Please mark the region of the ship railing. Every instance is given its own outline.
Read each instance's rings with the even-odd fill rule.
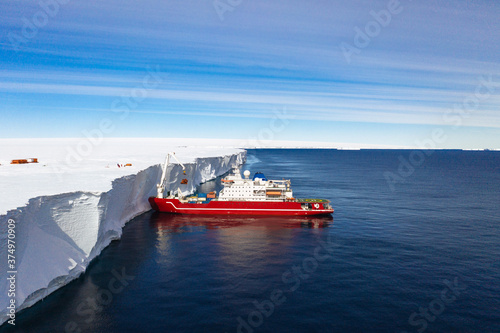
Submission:
[[[269,180],[268,183],[271,184],[287,185],[290,181],[288,180]]]

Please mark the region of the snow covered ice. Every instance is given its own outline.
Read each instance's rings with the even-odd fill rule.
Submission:
[[[187,167],[185,176],[179,164],[171,164],[166,190],[176,189],[182,178],[187,178],[189,183],[182,188],[184,193],[192,192],[198,184],[228,172],[234,164],[242,164],[247,156],[244,150],[233,148],[223,148],[220,141],[175,139],[103,139],[93,142],[88,139],[0,139],[0,254],[3,258],[0,262],[0,324],[9,319],[6,310],[10,300],[8,296],[7,265],[7,227],[9,218],[15,221],[16,246],[15,251],[17,275],[16,286],[16,298],[17,311],[30,306],[83,273],[90,262],[114,239],[120,238],[123,226],[134,217],[150,209],[147,197],[156,195],[156,187],[161,175],[161,166],[168,152],[175,151],[177,158]],[[11,159],[38,158],[39,163],[10,165]]]

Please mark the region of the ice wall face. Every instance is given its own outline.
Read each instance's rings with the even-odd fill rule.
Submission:
[[[135,174],[115,179],[109,192],[88,192],[80,191],[49,196],[42,196],[31,199],[26,206],[9,211],[4,215],[0,215],[0,253],[7,255],[8,219],[15,220],[16,247],[15,251],[17,275],[16,286],[16,298],[17,311],[30,306],[57,289],[63,286],[83,273],[88,265],[112,240],[120,238],[123,226],[134,217],[149,210],[148,196],[156,196],[156,185],[161,175],[161,165],[154,165]],[[181,188],[184,193],[193,192],[197,185],[228,172],[233,164],[242,164],[247,156],[245,151],[226,156],[198,158],[194,163],[186,163],[186,176],[182,172],[182,168],[176,164],[169,165],[166,190],[177,189],[181,179],[188,178],[188,184]],[[9,319],[7,307],[10,300],[8,293],[9,285],[5,276],[8,269],[6,259],[0,261],[0,310],[0,324]]]

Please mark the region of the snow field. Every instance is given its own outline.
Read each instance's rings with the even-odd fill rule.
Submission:
[[[109,141],[90,157],[84,160],[76,167],[69,168],[58,174],[50,166],[53,162],[65,166],[60,147],[68,144],[55,139],[50,146],[46,141],[33,146],[38,150],[32,153],[25,142],[18,144],[15,155],[24,154],[17,158],[38,157],[40,162],[36,165],[0,165],[0,178],[2,206],[0,213],[0,256],[5,259],[0,260],[0,324],[8,320],[9,283],[5,276],[8,270],[7,255],[8,220],[15,220],[16,296],[17,311],[32,305],[82,274],[90,262],[113,240],[121,237],[122,229],[126,222],[150,209],[147,197],[156,195],[156,187],[161,175],[161,166],[168,151],[176,151],[176,155],[186,167],[186,176],[179,164],[171,164],[168,169],[167,190],[176,190],[182,178],[188,178],[188,184],[181,187],[183,193],[193,192],[197,185],[228,172],[234,164],[243,164],[247,152],[237,149],[197,147],[179,147],[164,139],[143,139],[138,142],[134,139],[115,139]],[[115,161],[132,162],[132,167],[122,168],[115,165]],[[0,146],[0,159],[16,158],[7,155],[5,147]],[[11,205],[7,210],[7,201]]]

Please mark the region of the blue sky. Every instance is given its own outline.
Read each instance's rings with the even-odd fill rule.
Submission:
[[[257,136],[278,117],[287,118],[271,136],[277,140],[340,142],[364,144],[418,146],[421,141],[432,139],[432,131],[441,130],[446,138],[434,143],[442,148],[500,148],[500,2],[491,0],[465,1],[317,1],[211,0],[197,1],[49,0],[33,1],[19,0],[0,3],[0,138],[33,137],[82,137],[84,132],[98,128],[103,119],[109,120],[114,128],[104,134],[110,137],[184,137],[245,139]]]

